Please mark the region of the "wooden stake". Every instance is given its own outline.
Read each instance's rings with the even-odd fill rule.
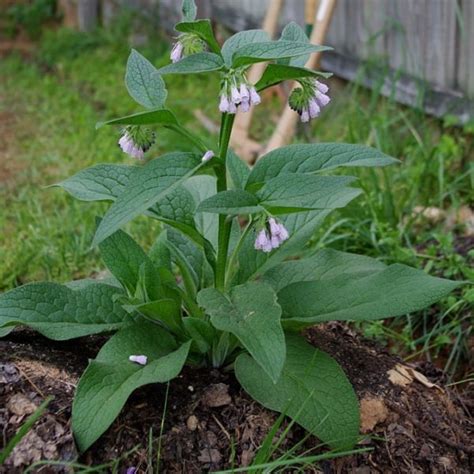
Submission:
[[[298,114],[287,105],[286,106],[274,132],[267,145],[264,154],[289,143],[295,133],[298,119]],[[322,44],[327,33],[334,10],[336,4],[336,0],[320,0],[319,7],[316,15],[314,19],[313,30],[311,34],[310,40],[312,44]],[[318,67],[321,55],[321,52],[313,53],[304,67],[314,69]],[[296,87],[295,82],[292,89]]]
[[[258,154],[263,149],[261,144],[249,138],[249,130],[253,114],[253,106],[249,111],[245,113],[239,112],[236,117],[231,138],[231,145],[236,151],[245,161],[250,162],[254,161]],[[283,0],[272,0],[268,8],[263,22],[262,29],[268,33],[272,39],[278,26],[278,21],[281,10],[283,4]],[[250,69],[247,76],[250,83],[254,84],[260,79],[266,67],[267,63],[263,62],[254,64]]]

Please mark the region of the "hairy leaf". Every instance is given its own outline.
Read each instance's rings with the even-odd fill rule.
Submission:
[[[229,67],[232,65],[232,56],[240,47],[257,42],[265,42],[270,40],[269,34],[264,31],[259,29],[249,30],[239,32],[235,34],[226,40],[222,47],[222,51],[221,52],[224,59],[226,65]]]
[[[276,295],[269,285],[257,282],[250,282],[243,285],[232,288],[230,294],[226,295],[214,288],[208,288],[201,291],[198,295],[198,302],[211,317],[212,324],[219,330],[230,332],[236,336],[274,383],[280,375],[285,359],[285,344],[283,331],[280,322],[281,311],[276,301]]]
[[[170,74],[180,74],[199,73],[215,71],[221,69],[224,64],[220,55],[214,53],[202,52],[186,56],[176,63],[172,63],[159,69],[156,73],[161,75]]]
[[[299,336],[287,335],[287,354],[281,377],[275,384],[250,355],[242,354],[235,360],[235,373],[241,385],[251,396],[267,408],[287,414],[307,430],[335,449],[350,449],[356,443],[359,431],[359,412],[357,398],[351,385],[344,372],[337,362],[325,353],[311,346]]]
[[[183,17],[184,20],[188,21],[192,21],[196,18],[197,14],[197,8],[195,3],[194,0],[183,0],[181,9]]]
[[[96,128],[100,128],[104,125],[151,125],[158,124],[166,126],[178,126],[178,122],[174,114],[169,109],[157,109],[138,113],[110,120],[103,122],[99,122],[96,124]]]
[[[259,199],[254,194],[241,190],[229,190],[227,191],[223,191],[212,196],[207,199],[200,204],[197,210],[199,212],[204,212],[233,215],[242,214],[250,214],[262,212],[263,208],[259,204]]]
[[[330,74],[303,68],[304,67],[296,67],[289,65],[277,64],[269,63],[262,76],[255,85],[256,89],[260,91],[286,80],[295,80],[307,77],[330,77]]]
[[[280,40],[287,41],[291,41],[301,43],[309,43],[309,39],[302,27],[293,21],[288,24],[284,28],[281,35]],[[311,55],[308,54],[300,56],[281,61],[287,61],[284,63],[294,66],[304,67],[310,56]]]
[[[311,325],[318,322],[336,320],[372,320],[403,315],[429,306],[457,288],[462,283],[429,276],[425,272],[398,264],[391,265],[355,278],[351,272],[344,273],[344,264],[339,266],[339,274],[333,273],[334,277],[327,280],[303,281],[290,284],[278,292],[278,298],[288,325]],[[350,268],[353,263],[349,259],[346,268]]]
[[[289,41],[280,40],[278,41],[272,41],[258,42],[245,45],[236,50],[232,57],[232,67],[240,67],[254,63],[268,60],[284,58],[290,58],[331,49],[329,47]]]
[[[190,346],[189,342],[178,348],[172,336],[157,325],[144,321],[140,322],[117,333],[103,346],[96,358],[91,362],[79,381],[72,409],[72,427],[81,452],[85,451],[103,434],[117,416],[131,393],[136,389],[146,384],[167,382],[177,376],[185,363]],[[145,355],[148,359],[147,365],[143,366],[129,361],[129,355]]]
[[[54,185],[64,189],[77,199],[85,201],[92,201],[113,200],[122,192],[129,180],[132,173],[140,168],[132,166],[109,164],[100,164],[82,170],[74,175],[59,183]]]
[[[94,245],[98,244],[122,226],[145,211],[174,190],[188,177],[192,175],[201,165],[201,157],[197,153],[170,153],[149,162],[132,175],[124,191],[118,197],[105,215],[98,228],[94,240]]]
[[[0,295],[0,327],[24,325],[36,330],[48,338],[56,340],[65,340],[119,329],[131,317],[114,300],[115,296],[121,294],[121,290],[113,286],[97,283],[75,291],[65,286],[55,283],[44,282],[28,284],[14,289]]]
[[[285,146],[270,152],[262,157],[254,167],[248,179],[247,189],[261,186],[265,181],[283,174],[296,173],[313,173],[341,167],[376,166],[385,166],[399,162],[376,149],[360,145],[341,143],[319,143],[317,144],[301,144]]]
[[[128,59],[125,80],[127,89],[132,98],[145,107],[150,109],[157,108],[162,108],[167,98],[167,92],[165,84],[160,75],[155,74],[157,70],[148,60],[135,50],[133,49]]]
[[[250,173],[250,169],[246,163],[235,153],[231,150],[229,150],[227,155],[227,159],[226,163],[228,172],[229,172],[232,183],[232,189],[245,189],[246,182]]]
[[[293,260],[282,263],[270,269],[263,275],[262,280],[269,283],[277,292],[289,285],[296,282],[322,280],[328,280],[343,275],[354,279],[366,276],[382,270],[387,267],[382,262],[370,257],[337,251],[333,249],[323,249],[311,257],[298,260]]]

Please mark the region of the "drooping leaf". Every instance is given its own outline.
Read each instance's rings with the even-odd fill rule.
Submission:
[[[192,21],[196,18],[197,14],[197,8],[195,3],[194,0],[183,0],[181,9],[183,18],[186,21]]]
[[[175,189],[188,177],[195,173],[201,165],[201,157],[197,153],[170,153],[149,162],[134,173],[131,177],[125,189],[119,196],[106,213],[97,230],[94,239],[94,245],[98,244],[122,226],[151,207],[157,202]]]
[[[100,164],[82,170],[74,175],[59,183],[54,185],[64,189],[77,199],[85,201],[92,201],[113,200],[122,192],[129,180],[132,173],[138,169],[138,167],[132,166],[109,164]]]
[[[301,43],[290,41],[281,40],[277,41],[272,41],[258,42],[245,45],[236,50],[232,57],[232,67],[240,67],[263,61],[284,58],[290,58],[327,50],[332,49],[326,46],[314,45],[307,43]]]
[[[267,408],[287,414],[307,430],[335,449],[350,449],[356,443],[359,431],[359,417],[358,400],[350,383],[340,365],[327,354],[311,346],[299,336],[287,335],[287,355],[281,376],[275,384],[260,366],[247,354],[240,355],[235,362],[235,373],[242,387],[255,399]]]
[[[235,34],[229,38],[225,41],[222,47],[221,53],[224,59],[226,65],[229,67],[232,65],[232,56],[240,47],[257,42],[265,42],[271,40],[268,34],[264,30],[256,29],[254,30],[248,30],[239,32]]]
[[[244,190],[245,188],[246,182],[250,173],[250,169],[246,163],[235,153],[230,149],[227,154],[227,162],[226,160],[227,169],[231,178],[231,189],[237,189]]]
[[[176,334],[182,334],[183,328],[181,317],[181,304],[176,299],[166,298],[135,305],[131,309],[140,313],[154,320],[159,321]]]
[[[211,213],[235,215],[240,214],[250,214],[262,212],[264,209],[259,204],[259,200],[255,195],[243,190],[229,190],[218,193],[202,202],[197,209],[198,212],[207,212]]]
[[[260,187],[265,181],[283,174],[296,173],[313,173],[342,167],[375,166],[386,166],[399,161],[373,148],[360,145],[341,143],[319,143],[317,144],[299,144],[286,146],[267,153],[257,163],[252,170],[247,183],[247,189]]]
[[[163,75],[168,74],[178,74],[201,73],[215,71],[221,69],[224,64],[220,55],[214,53],[202,52],[186,56],[177,62],[175,62],[163,67],[158,70],[157,74]]]
[[[333,249],[323,249],[311,257],[298,260],[292,260],[284,262],[271,268],[262,276],[262,280],[270,284],[276,292],[293,283],[305,281],[317,281],[327,280],[345,275],[349,278],[358,279],[382,270],[387,267],[378,260],[370,257],[337,251]]]
[[[113,286],[97,283],[76,291],[56,283],[45,282],[28,284],[14,289],[0,295],[0,327],[6,327],[24,325],[36,330],[48,338],[56,340],[65,340],[103,332],[113,331],[118,329],[131,318],[113,298],[121,294],[121,290]]]
[[[308,77],[314,77],[312,78],[323,77],[327,78],[331,76],[331,74],[321,72],[301,67],[297,67],[288,65],[269,63],[262,76],[255,85],[258,92],[286,80],[295,80]]]
[[[429,276],[424,272],[404,265],[394,264],[355,278],[350,272],[344,273],[344,265],[340,266],[339,275],[327,280],[303,281],[290,284],[278,292],[278,299],[283,311],[283,316],[289,326],[311,325],[318,322],[336,320],[372,320],[403,315],[429,306],[459,287],[462,283]],[[350,260],[347,267],[352,266]]]
[[[157,69],[144,57],[133,48],[128,59],[125,80],[127,89],[132,98],[145,107],[150,109],[163,107],[167,97],[166,85],[160,75],[156,74]]]
[[[190,346],[189,342],[178,348],[176,343],[170,334],[157,325],[142,320],[114,335],[102,348],[96,358],[91,362],[79,381],[72,409],[72,426],[79,447],[82,452],[89,448],[111,424],[120,412],[127,399],[134,390],[146,384],[167,382],[177,376],[185,363]],[[145,355],[148,360],[145,366],[129,361],[129,355]]]
[[[276,295],[269,285],[258,282],[249,282],[243,285],[233,287],[228,295],[224,294],[215,288],[207,288],[198,293],[198,302],[211,317],[211,322],[217,329],[234,334],[271,379],[275,382],[280,375],[285,359],[285,344],[283,331],[280,322],[281,311],[276,301]]]
[[[208,19],[201,19],[201,20],[182,22],[177,24],[175,27],[176,30],[183,33],[191,33],[196,35],[208,44],[210,48],[213,52],[218,54],[220,53],[220,49],[219,45],[216,40],[214,35],[211,23]]]
[[[159,124],[165,126],[179,126],[178,122],[174,114],[169,109],[157,109],[138,113],[102,122],[98,122],[95,128],[99,128],[105,125],[150,125]]]

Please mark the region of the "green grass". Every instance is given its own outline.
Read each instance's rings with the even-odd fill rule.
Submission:
[[[117,148],[119,130],[105,127],[96,131],[95,122],[141,110],[128,95],[123,83],[124,69],[130,48],[123,39],[129,36],[128,22],[124,21],[108,31],[86,35],[65,30],[45,34],[35,55],[26,60],[14,55],[0,61],[1,76],[0,127],[6,143],[0,153],[0,199],[3,204],[0,213],[0,291],[29,281],[46,280],[65,281],[90,275],[103,269],[96,251],[90,247],[96,216],[103,214],[106,205],[77,202],[59,189],[46,187],[90,165],[102,162],[128,163],[132,162]],[[420,111],[403,107],[380,95],[379,90],[367,91],[355,85],[332,87],[333,101],[322,116],[310,127],[302,127],[296,141],[345,141],[370,145],[402,160],[402,165],[390,169],[357,171],[364,195],[346,209],[334,214],[314,239],[311,248],[327,246],[377,257],[389,263],[399,261],[449,278],[473,280],[473,252],[461,254],[455,250],[462,242],[463,226],[458,224],[447,230],[442,222],[434,224],[412,213],[415,206],[434,206],[451,213],[473,201],[474,168],[472,163],[474,126],[454,127],[450,116],[442,122],[426,116]],[[469,309],[474,300],[473,290],[467,286],[432,309],[392,321],[363,324],[362,330],[411,358],[415,354],[430,358],[439,357],[452,374],[467,351],[466,342],[472,330]],[[217,140],[194,119],[193,110],[199,108],[213,120],[218,121],[217,104],[218,79],[216,75],[197,75],[192,77],[173,76],[167,79],[169,90],[168,106],[174,110],[184,124],[212,145]],[[254,137],[263,141],[271,134],[282,104],[273,98],[257,108],[252,129]],[[159,128],[150,156],[187,147],[180,137]],[[168,63],[169,45],[155,37],[139,50],[157,66]],[[150,245],[158,230],[157,225],[139,218],[128,228],[142,244]]]

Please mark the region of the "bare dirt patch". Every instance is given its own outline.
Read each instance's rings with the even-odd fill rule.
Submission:
[[[334,356],[344,368],[355,387],[362,405],[362,427],[369,434],[359,446],[373,448],[370,452],[326,462],[319,466],[325,472],[391,473],[422,472],[443,472],[468,473],[474,470],[471,411],[473,398],[443,387],[444,374],[431,366],[411,367],[437,386],[430,386],[412,374],[409,384],[392,383],[389,372],[405,366],[401,361],[370,341],[365,341],[342,325],[332,323],[307,331],[308,340]],[[199,473],[249,464],[260,444],[276,418],[275,414],[261,407],[242,391],[232,374],[219,371],[185,369],[181,375],[170,384],[167,410],[161,442],[161,471],[169,473]],[[0,343],[1,361],[0,382],[0,429],[5,435],[3,440],[10,438],[24,420],[17,403],[31,411],[31,403],[37,406],[48,394],[56,396],[46,413],[35,426],[28,438],[13,453],[2,472],[21,473],[27,465],[38,458],[72,460],[77,453],[70,430],[70,411],[74,389],[80,374],[103,342],[104,338],[86,338],[74,343],[53,343],[28,332],[14,333]],[[159,436],[165,400],[166,385],[150,385],[135,392],[117,420],[108,431],[79,461],[91,465],[96,465],[119,457],[133,448],[138,448],[124,460],[120,468],[136,466],[144,473],[147,465],[147,439],[151,427],[155,436]],[[281,448],[287,449],[306,436],[301,428],[294,427]],[[311,436],[301,448],[314,454],[318,441]],[[66,472],[65,468],[55,468],[53,472]],[[236,449],[234,459],[231,448],[232,443]]]

